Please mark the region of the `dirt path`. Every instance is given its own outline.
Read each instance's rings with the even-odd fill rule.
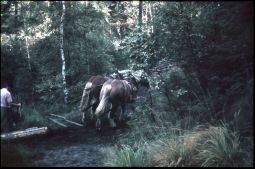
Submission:
[[[73,129],[65,131],[59,134],[54,134],[46,139],[41,140],[40,142],[33,145],[35,149],[39,150],[43,153],[39,158],[35,159],[32,165],[35,166],[54,166],[59,167],[63,166],[68,167],[75,166],[73,167],[86,166],[103,166],[103,162],[102,160],[104,155],[103,152],[104,149],[115,144],[116,140],[116,135],[120,130],[113,131],[109,130],[101,132],[100,133],[96,132],[94,128],[80,128],[78,129]]]
[[[46,136],[41,137],[37,138],[32,138],[28,140],[23,141],[19,143],[25,146],[31,151],[33,151],[33,157],[29,160],[30,162],[25,166],[44,167],[81,167],[92,166],[94,167],[99,166],[103,166],[103,159],[104,155],[103,151],[108,147],[115,145],[117,140],[116,137],[119,133],[126,129],[106,130],[101,132],[97,132],[94,128],[79,128],[67,129],[60,131],[52,132]]]

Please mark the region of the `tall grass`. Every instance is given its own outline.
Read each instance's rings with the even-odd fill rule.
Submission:
[[[18,128],[21,129],[38,126],[49,126],[48,122],[49,124],[48,116],[50,113],[63,115],[64,113],[69,114],[70,114],[71,110],[71,106],[70,106],[63,104],[54,104],[50,105],[31,105],[27,106],[25,105],[21,107],[21,111],[22,117],[21,121],[18,124]]]
[[[150,154],[150,158],[151,164],[152,166],[161,167],[181,167],[188,166],[190,159],[191,161],[192,155],[192,149],[185,145],[184,144],[183,140],[178,137],[170,139],[163,138],[156,141],[150,145],[151,149],[149,149],[148,154]]]
[[[176,167],[180,166],[187,167],[189,166],[194,167],[230,167],[251,166],[251,153],[247,153],[242,147],[238,133],[232,131],[227,128],[225,124],[218,127],[212,127],[212,126],[207,129],[203,129],[195,130],[185,133],[182,135],[172,135],[169,137],[164,137],[155,141],[151,143],[149,147],[151,147],[148,152],[148,156],[150,157],[150,161],[152,161],[151,166],[155,166]]]
[[[105,166],[141,166],[164,167],[229,167],[252,166],[252,151],[247,151],[247,147],[251,148],[253,145],[250,141],[248,145],[244,145],[240,138],[240,133],[232,130],[227,123],[218,123],[217,125],[208,123],[204,124],[200,124],[198,119],[194,120],[192,116],[188,115],[183,118],[179,118],[173,114],[173,118],[165,118],[164,116],[170,116],[170,114],[156,114],[156,122],[151,122],[145,112],[142,112],[129,122],[130,131],[119,136],[120,147],[115,146],[111,153],[106,156],[105,161]],[[135,151],[134,147],[129,145],[140,145],[136,149],[139,151]]]
[[[216,127],[210,127],[207,131],[203,136],[203,142],[198,144],[200,147],[196,156],[196,160],[200,162],[202,168],[203,167],[238,167],[243,166],[245,154],[241,147],[240,139],[238,133],[233,132],[229,131],[225,124],[224,126]]]
[[[22,129],[36,126],[45,126],[46,124],[45,125],[46,121],[46,118],[42,112],[41,112],[37,109],[27,106],[23,106],[21,110],[22,114],[22,119],[20,123],[19,121],[18,127]]]
[[[129,145],[121,145],[120,147],[116,146],[107,152],[107,156],[104,163],[105,163],[106,166],[115,167],[144,167],[147,165],[146,160],[145,151],[145,147],[144,143],[140,142],[139,142],[137,146],[134,147]]]

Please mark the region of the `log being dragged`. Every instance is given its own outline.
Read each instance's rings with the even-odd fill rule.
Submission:
[[[24,138],[29,136],[38,135],[46,134],[48,130],[48,127],[39,127],[41,128],[35,127],[31,127],[33,128],[27,128],[29,129],[21,130],[8,133],[2,134],[1,135],[1,140],[12,140],[20,138]]]

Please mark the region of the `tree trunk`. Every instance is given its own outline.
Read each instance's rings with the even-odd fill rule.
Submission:
[[[31,73],[31,60],[30,62],[31,58],[30,60],[31,56],[30,58],[29,43],[28,38],[29,34],[29,30],[27,24],[27,22],[24,16],[23,21],[23,22],[25,37],[25,43],[26,47],[27,57],[28,68]],[[30,14],[30,11],[27,12]]]
[[[153,20],[152,11],[152,7],[150,3],[149,4],[149,18],[151,27],[148,29],[150,29],[150,33],[153,33]]]
[[[14,1],[15,9],[15,29],[17,29],[18,17],[18,2],[16,1]]]
[[[90,74],[90,66],[89,57],[87,53],[87,62],[88,66],[87,69],[87,73]]]
[[[26,35],[25,36],[25,41],[27,54],[28,64],[29,71],[31,71],[31,66],[30,55],[29,48],[29,44],[27,39],[28,39]]]
[[[139,1],[139,17],[138,15],[139,19],[138,17],[140,31],[142,31],[142,14],[143,6],[142,1]]]
[[[148,19],[149,11],[148,13],[149,9],[148,7],[149,3],[148,3],[146,4],[145,5],[145,10],[144,19],[146,27],[144,30],[148,33],[146,34],[149,35],[149,26]]]
[[[63,27],[65,12],[65,1],[62,1],[62,10],[60,26],[60,52],[62,63],[62,71],[63,85],[64,99],[65,103],[68,103],[68,97],[69,93],[66,82],[66,69],[65,71],[66,65],[65,61],[64,48],[64,40],[63,42],[64,38],[64,31]]]

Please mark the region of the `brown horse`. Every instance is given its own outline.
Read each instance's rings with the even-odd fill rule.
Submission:
[[[110,79],[117,78],[121,78],[120,75],[115,73],[108,76],[96,75],[98,76],[93,76],[89,79],[87,81],[84,88],[82,97],[80,105],[80,111],[83,112],[82,121],[85,125],[86,111],[88,109],[90,109],[90,118],[92,119],[94,118],[93,115],[97,106],[98,106],[99,101],[99,97],[101,89],[104,83],[105,82]]]
[[[100,91],[103,85],[109,78],[101,75],[96,75],[98,76],[93,76],[89,79],[87,81],[84,88],[82,97],[80,105],[80,111],[83,112],[82,121],[84,124],[85,122],[85,121],[87,109],[90,109],[90,115],[93,120],[93,112],[94,112],[96,108],[98,103],[99,103],[99,99]]]
[[[108,80],[104,83],[100,93],[100,102],[97,108],[96,109],[95,115],[97,119],[96,124],[96,128],[97,130],[101,130],[101,118],[104,113],[109,111],[108,115],[108,119],[111,127],[114,128],[116,127],[116,123],[115,123],[113,118],[112,118],[115,114],[119,106],[121,106],[121,111],[119,116],[119,120],[122,120],[122,117],[125,112],[125,105],[130,102],[133,102],[137,93],[138,88],[139,84],[142,85],[147,84],[144,86],[148,87],[149,84],[144,82],[144,78],[142,81],[138,81],[134,78],[130,78],[130,80],[129,81],[125,80],[111,79]]]

